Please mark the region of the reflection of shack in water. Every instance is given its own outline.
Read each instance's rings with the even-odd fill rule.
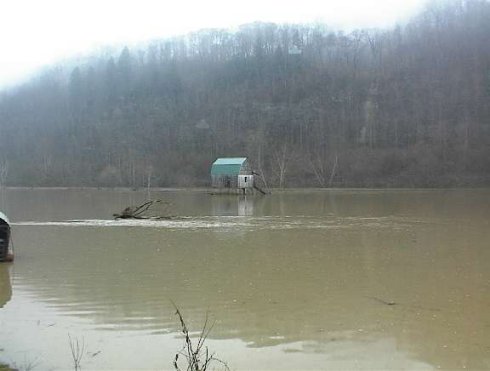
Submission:
[[[240,197],[238,200],[238,215],[241,216],[252,216],[254,213],[254,205],[253,201],[249,198],[248,200],[246,196],[244,197]]]
[[[225,196],[213,198],[212,205],[213,216],[252,216],[254,213],[254,199],[249,197],[244,196],[238,197],[230,196],[232,197]]]
[[[1,266],[0,264],[0,307],[1,309],[4,305],[10,301],[12,292],[11,284],[10,280],[9,265],[2,264]]]

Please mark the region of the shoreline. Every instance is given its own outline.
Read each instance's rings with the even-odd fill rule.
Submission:
[[[308,187],[274,188],[269,188],[268,191],[275,193],[315,192],[327,192],[331,191],[338,192],[347,191],[364,192],[381,191],[385,192],[410,191],[461,191],[465,190],[480,191],[490,190],[490,186],[460,187],[453,187],[344,187],[334,187],[330,188]],[[147,192],[148,188],[116,187],[94,187],[90,186],[44,187],[10,186],[0,187],[0,191],[7,190],[11,191],[22,190],[68,191],[81,191],[85,190],[96,191],[137,192]],[[215,191],[215,188],[199,187],[155,187],[148,190],[151,192],[179,192],[202,193],[211,193]]]

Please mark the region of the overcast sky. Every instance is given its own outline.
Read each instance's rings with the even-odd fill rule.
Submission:
[[[87,52],[94,48],[113,43],[133,43],[141,40],[182,34],[203,28],[216,27],[230,28],[238,25],[255,21],[290,22],[325,22],[335,28],[350,29],[354,28],[390,26],[411,16],[420,9],[425,0],[302,0],[298,1],[276,0],[176,0],[170,1],[156,0],[0,0],[0,88],[27,77],[35,69],[69,56]]]

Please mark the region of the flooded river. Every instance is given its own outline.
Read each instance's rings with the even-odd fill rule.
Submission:
[[[266,369],[490,369],[490,190],[299,191],[279,193],[263,197],[213,196],[203,192],[178,191],[152,192],[152,197],[172,201],[174,219],[158,221],[111,221],[111,214],[145,199],[145,191],[7,189],[0,192],[0,208],[11,218],[16,261],[12,264],[0,264],[0,360],[23,369],[57,370],[73,367],[68,335],[85,343],[82,369],[172,369],[174,356],[184,344],[172,301],[179,307],[191,330],[198,333],[207,316],[214,325],[207,341],[208,348],[235,370]]]

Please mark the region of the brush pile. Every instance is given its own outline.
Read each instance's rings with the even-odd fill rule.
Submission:
[[[116,220],[121,219],[149,219],[153,220],[166,219],[170,219],[173,217],[169,214],[169,210],[171,206],[169,202],[158,199],[159,200],[149,200],[140,205],[134,206],[129,206],[125,208],[122,212],[113,214],[113,215]],[[157,205],[159,206],[157,211],[155,210]]]

